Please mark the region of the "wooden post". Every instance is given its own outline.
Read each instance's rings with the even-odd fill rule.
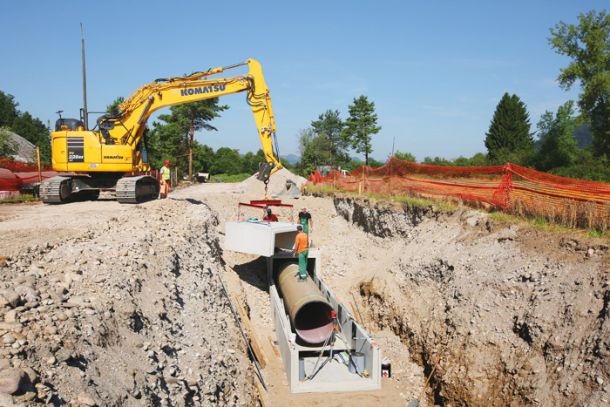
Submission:
[[[364,172],[365,172],[366,167],[367,166],[363,167],[362,176],[362,182],[361,180],[362,186],[362,192],[366,191],[365,190],[365,183],[364,185],[365,180],[365,176]]]
[[[37,160],[38,174],[38,178],[39,182],[42,182],[41,169],[40,153],[40,149],[37,145],[36,150]]]

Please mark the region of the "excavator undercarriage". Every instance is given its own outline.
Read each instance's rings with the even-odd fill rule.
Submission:
[[[118,203],[139,203],[158,198],[159,192],[159,183],[154,177],[147,175],[124,177],[117,180],[117,174],[96,174],[96,176],[88,175],[68,175],[56,176],[48,179],[43,182],[40,187],[40,195],[43,203],[58,204],[77,201],[92,200],[96,200],[99,196],[101,190],[115,190]]]

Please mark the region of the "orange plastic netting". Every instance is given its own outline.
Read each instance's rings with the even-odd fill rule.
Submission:
[[[25,185],[39,182],[37,163],[24,163],[4,158],[0,158],[0,191],[19,191]],[[57,175],[57,172],[51,170],[49,165],[43,163],[40,176],[44,179]]]
[[[321,176],[318,171],[310,176],[309,180],[316,184],[329,184],[341,190],[352,192],[398,195],[412,193],[450,197],[475,202],[490,204],[507,212],[537,216],[541,216],[574,226],[594,227],[606,229],[610,222],[610,184],[572,179],[541,172],[509,163],[501,166],[461,167],[420,164],[405,161],[392,157],[384,166],[375,168],[362,166],[346,176],[335,170],[326,176]]]

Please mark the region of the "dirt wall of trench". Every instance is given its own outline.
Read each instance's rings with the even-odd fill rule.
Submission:
[[[483,213],[461,208],[452,213],[441,213],[435,209],[383,203],[350,197],[334,197],[334,204],[338,214],[372,235],[404,242],[399,253],[392,253],[392,266],[385,270],[378,270],[359,285],[363,309],[370,323],[393,330],[409,348],[412,356],[431,378],[429,396],[438,405],[598,405],[610,400],[610,256],[605,242],[568,234],[552,233],[515,226],[496,225]]]
[[[164,200],[130,207],[117,216],[88,227],[79,234],[57,243],[36,244],[0,261],[0,382],[0,405],[147,406],[198,406],[202,405],[253,406],[256,399],[252,369],[241,337],[218,279],[224,270],[216,227],[218,219],[208,206],[196,200]],[[70,204],[61,208],[68,214]]]

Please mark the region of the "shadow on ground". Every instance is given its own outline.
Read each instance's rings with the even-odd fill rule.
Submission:
[[[233,269],[243,281],[262,291],[267,291],[267,265],[265,257],[257,257],[259,258],[246,263],[235,265]]]

